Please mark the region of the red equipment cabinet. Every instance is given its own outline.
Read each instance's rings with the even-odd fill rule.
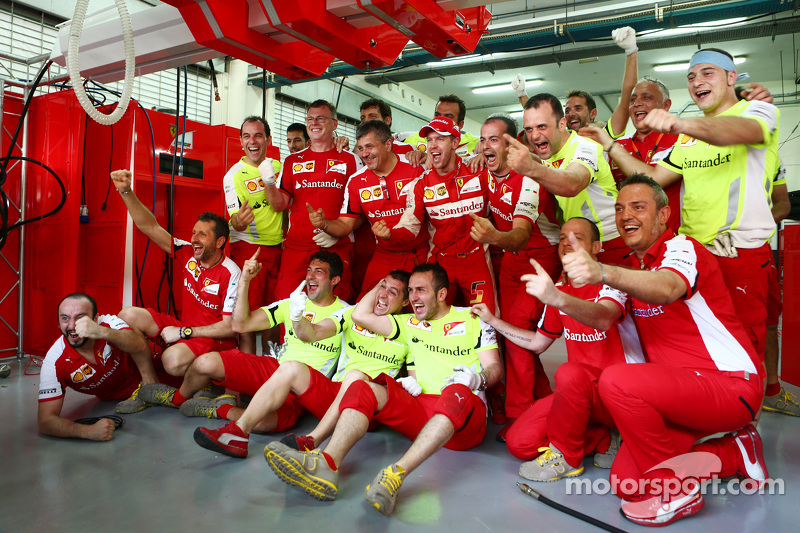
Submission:
[[[798,346],[800,346],[800,223],[784,219],[783,226],[779,233],[780,277],[783,299],[783,308],[781,334],[782,336],[780,366],[780,375],[781,379],[800,387],[800,358],[798,358]]]
[[[44,354],[58,334],[56,318],[57,304],[64,295],[77,291],[88,293],[97,298],[100,313],[118,313],[125,303],[167,309],[167,285],[161,282],[166,254],[151,243],[141,278],[143,301],[136,303],[137,269],[141,266],[148,239],[134,227],[129,235],[127,209],[110,181],[109,170],[132,168],[135,193],[148,208],[152,208],[154,185],[150,129],[143,111],[133,101],[121,120],[112,126],[99,125],[87,117],[70,90],[35,97],[29,110],[28,155],[50,166],[59,175],[67,190],[67,200],[63,209],[53,216],[26,226],[24,287],[25,301],[24,352],[39,355]],[[242,156],[238,130],[227,126],[211,126],[187,120],[184,166],[190,168],[202,165],[201,177],[176,176],[172,187],[169,166],[174,148],[175,116],[148,110],[153,127],[157,167],[161,164],[155,183],[155,213],[160,224],[167,228],[168,190],[173,188],[174,236],[188,241],[198,215],[206,210],[225,215],[222,179],[228,168]],[[57,183],[40,166],[28,165],[26,219],[41,214],[56,206],[61,195]],[[181,265],[173,265],[173,279],[178,314],[180,310]],[[82,181],[89,213],[89,223],[79,223]]]

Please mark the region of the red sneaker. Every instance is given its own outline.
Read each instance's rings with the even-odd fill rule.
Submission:
[[[733,433],[734,439],[740,453],[737,465],[737,474],[741,475],[757,483],[758,488],[763,487],[768,477],[767,469],[763,455],[763,445],[759,434],[756,429],[752,424],[748,424],[747,426]]]
[[[663,495],[655,496],[638,502],[622,502],[621,512],[628,520],[644,526],[655,527],[665,526],[677,520],[698,513],[704,506],[704,500],[699,491],[701,486],[696,482],[692,491],[688,494],[673,495],[669,501],[665,501]]]
[[[210,429],[199,427],[194,431],[194,439],[197,444],[206,449],[232,457],[239,458],[246,458],[248,454],[248,449],[249,437],[238,427],[234,421],[232,421],[222,427],[217,429]]]
[[[289,433],[279,441],[290,448],[300,451],[313,451],[315,448],[315,444],[312,437],[303,435],[296,435],[292,433]]]

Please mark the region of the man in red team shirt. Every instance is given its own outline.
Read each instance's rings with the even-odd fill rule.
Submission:
[[[433,168],[425,172],[408,193],[407,206],[399,224],[417,236],[427,215],[432,246],[428,262],[441,264],[448,273],[449,281],[455,288],[447,294],[447,303],[451,305],[459,292],[467,305],[486,303],[494,313],[495,301],[494,282],[482,244],[474,240],[469,233],[473,225],[472,214],[484,217],[488,212],[488,170],[472,172],[456,153],[461,137],[460,129],[449,117],[438,116],[420,130],[419,134],[427,139],[427,151],[431,158]]]
[[[111,419],[103,418],[91,425],[82,425],[60,416],[67,387],[96,396],[101,400],[121,400],[129,397],[138,389],[140,382],[149,383],[158,381],[149,348],[144,337],[134,332],[124,321],[113,315],[98,315],[96,302],[91,296],[81,293],[74,293],[65,297],[58,305],[59,328],[62,335],[47,352],[42,366],[39,388],[38,426],[42,434],[56,437],[81,438],[98,441],[106,441],[112,439],[115,426]],[[117,408],[121,412],[134,412]]]
[[[230,228],[224,218],[212,213],[201,213],[192,231],[191,243],[174,238],[158,223],[154,215],[145,207],[132,190],[131,173],[125,169],[111,172],[111,178],[137,227],[156,245],[174,258],[182,266],[183,280],[181,321],[151,309],[128,307],[122,310],[119,316],[135,330],[150,338],[160,336],[170,346],[163,351],[162,360],[165,369],[171,376],[182,376],[195,357],[207,352],[235,348],[236,341],[231,325],[231,315],[236,294],[236,285],[240,276],[240,268],[223,252]],[[139,394],[144,398],[145,387]]]
[[[285,239],[275,298],[279,300],[287,298],[302,280],[311,255],[323,248],[338,254],[343,261],[344,267],[342,278],[335,291],[336,295],[345,300],[349,300],[351,295],[351,266],[353,255],[353,247],[349,238],[336,239],[325,233],[317,231],[309,222],[306,203],[316,209],[321,208],[327,212],[337,212],[341,207],[348,178],[362,167],[359,157],[348,151],[337,151],[334,144],[333,133],[338,125],[335,106],[324,100],[317,100],[308,105],[306,123],[311,146],[286,157],[279,180],[265,179],[267,198],[273,210],[282,211],[289,207],[290,227]]]
[[[697,241],[685,235],[675,236],[666,226],[670,210],[664,190],[650,178],[636,173],[622,183],[616,205],[616,223],[627,245],[634,250],[634,269],[597,263],[582,249],[563,257],[564,270],[574,284],[603,283],[628,294],[628,303],[649,362],[636,365],[612,365],[603,371],[598,386],[601,400],[624,439],[611,470],[611,486],[625,501],[620,509],[627,519],[646,526],[660,526],[700,511],[705,503],[696,480],[714,473],[721,477],[739,474],[761,486],[769,476],[763,459],[761,439],[752,424],[764,393],[758,355],[736,314],[716,258]],[[705,452],[718,456],[718,472],[692,464],[699,456],[687,452]],[[711,434],[731,431],[727,435],[695,445],[697,440]]]
[[[537,329],[520,328],[498,318],[485,315],[485,310],[476,305],[474,312],[503,335],[538,354],[544,352],[559,337],[564,336],[569,360],[560,365],[555,375],[554,393],[535,402],[514,424],[507,433],[507,445],[513,456],[530,461],[520,466],[520,476],[535,481],[555,481],[560,478],[580,475],[583,471],[583,456],[596,451],[594,462],[597,467],[610,468],[618,445],[618,433],[614,435],[614,446],[608,433],[614,422],[607,412],[599,408],[598,379],[603,369],[614,364],[644,362],[644,357],[632,319],[626,313],[627,294],[603,285],[584,285],[576,288],[566,276],[555,286],[549,274],[535,261],[536,273],[523,276],[527,291],[547,305]],[[560,257],[581,248],[595,258],[601,247],[599,231],[593,222],[580,216],[567,221],[561,229],[558,251]]]
[[[309,215],[312,225],[337,238],[344,238],[361,225],[366,218],[374,238],[378,238],[376,250],[365,271],[360,298],[365,294],[390,272],[397,269],[410,271],[415,265],[426,262],[429,249],[427,230],[423,229],[415,234],[401,225],[400,220],[405,208],[407,195],[415,180],[424,170],[420,167],[414,167],[403,161],[394,153],[391,132],[387,124],[379,120],[371,120],[361,124],[356,131],[357,144],[356,148],[366,167],[352,175],[348,181],[343,204],[339,218],[329,220],[323,209],[309,209]]]
[[[535,272],[528,258],[535,258],[554,281],[560,276],[561,266],[557,250],[559,227],[556,221],[556,201],[552,195],[532,179],[512,171],[508,165],[506,151],[508,144],[503,135],[517,136],[517,124],[507,115],[499,114],[488,117],[481,129],[481,147],[489,172],[489,202],[494,224],[488,219],[474,215],[470,235],[477,241],[500,249],[503,253],[498,277],[501,315],[505,321],[523,329],[534,330],[545,304],[525,292],[520,276]],[[543,398],[552,392],[549,381],[537,354],[522,348],[507,338],[505,343],[506,371],[506,391],[505,410],[509,420],[505,428],[498,434],[497,439],[502,441],[510,424],[534,403],[534,399]]]

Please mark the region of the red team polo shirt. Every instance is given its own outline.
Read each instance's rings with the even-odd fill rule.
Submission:
[[[399,223],[405,210],[408,194],[413,187],[412,182],[424,171],[424,167],[414,167],[398,159],[396,166],[383,180],[371,170],[365,167],[351,176],[346,188],[344,200],[341,210],[341,215],[347,217],[359,217],[363,212],[370,226],[379,220],[384,220],[388,227],[393,230],[390,240],[376,239],[378,248],[391,252],[403,252],[424,246],[428,239],[428,232],[422,229],[415,236],[408,229],[394,227]]]
[[[585,364],[602,369],[615,364],[626,363],[644,363],[644,356],[635,327],[625,311],[628,296],[619,290],[603,285],[585,285],[579,288],[560,282],[556,286],[563,292],[584,300],[595,302],[609,300],[615,303],[623,310],[623,314],[617,324],[605,331],[599,331],[576,320],[552,306],[546,306],[538,327],[540,333],[551,338],[557,338],[564,334],[569,362]]]
[[[193,255],[193,251],[190,243],[177,239],[173,239],[173,249],[171,255],[179,264],[183,264],[183,281],[181,322],[198,326],[204,326],[219,322],[223,315],[231,315],[236,297],[237,286],[241,273],[239,268],[229,257],[224,256],[221,262],[208,269],[203,269]]]
[[[654,306],[629,297],[629,304],[644,347],[650,362],[696,370],[743,371],[763,374],[763,368],[750,340],[735,313],[728,289],[719,270],[717,259],[696,240],[685,235],[676,236],[668,229],[647,252],[642,262],[635,267],[653,271],[667,269],[679,275],[686,285],[686,294],[671,304]]]
[[[346,185],[349,177],[362,167],[361,161],[354,153],[347,151],[338,152],[334,149],[323,152],[314,152],[309,147],[286,157],[277,187],[292,199],[292,207],[290,214],[290,228],[284,242],[285,248],[303,251],[317,251],[319,247],[313,240],[314,228],[310,221],[306,207],[307,202],[315,209],[321,208],[327,213],[338,213],[342,207]]]
[[[426,212],[429,220],[429,229],[433,246],[432,256],[442,253],[448,255],[476,252],[482,245],[470,237],[470,230],[473,224],[470,212],[482,217],[487,216],[488,204],[488,171],[484,170],[474,174],[459,159],[456,170],[442,176],[432,169],[424,173],[417,182],[409,196],[408,206],[413,212],[413,219],[420,228]]]
[[[69,387],[86,394],[94,395],[104,401],[125,399],[129,397],[138,386],[141,380],[137,367],[129,357],[117,347],[103,340],[95,340],[95,364],[90,363],[71,346],[62,335],[47,352],[41,368],[38,401],[42,402],[60,399],[65,396],[65,388]],[[128,330],[132,329],[124,321],[114,315],[101,315],[98,319],[99,325],[117,330]]]
[[[660,133],[653,131],[646,135],[643,140],[639,140],[637,132],[634,128],[632,133],[627,133],[615,141],[621,145],[633,156],[651,166],[655,166],[658,161],[664,159],[678,139],[678,134]],[[667,224],[670,229],[677,233],[681,223],[680,195],[682,179],[665,188],[671,210],[671,214]],[[611,158],[609,162],[614,179],[617,186],[626,178]]]
[[[495,177],[489,173],[488,190],[488,195],[490,207],[497,230],[503,232],[512,231],[514,217],[522,217],[528,220],[532,225],[531,236],[524,250],[550,248],[558,242],[560,227],[556,221],[556,200],[551,194],[530,178],[512,171],[502,183],[498,183]]]

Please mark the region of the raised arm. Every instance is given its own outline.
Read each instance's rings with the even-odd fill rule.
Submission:
[[[535,260],[531,259],[531,263],[535,270],[535,274],[526,274],[521,277],[522,281],[526,282],[526,292],[536,297],[543,303],[559,310],[576,320],[586,325],[601,331],[605,331],[611,328],[622,315],[623,310],[616,304],[607,300],[596,302],[585,300],[568,294],[556,288],[548,274]],[[572,246],[574,250],[580,249],[574,238],[574,234],[570,233]]]
[[[682,119],[662,109],[654,109],[648,113],[642,122],[643,126],[654,131],[666,133],[682,133],[716,146],[727,146],[739,144],[756,145],[764,142],[764,134],[761,124],[754,118],[727,116],[691,118]]]
[[[638,65],[637,60],[638,52],[638,48],[636,44],[636,33],[634,29],[630,27],[624,27],[613,30],[612,36],[617,45],[621,47],[626,53],[626,59],[620,100],[609,121],[610,130],[617,136],[623,133],[629,118],[630,97],[638,78]]]
[[[244,262],[238,286],[236,299],[231,317],[230,325],[233,332],[238,333],[242,333],[260,331],[267,329],[273,326],[268,317],[263,309],[258,309],[251,313],[249,303],[248,293],[250,281],[257,275],[261,268],[261,263],[257,261],[259,250],[257,250],[253,256]]]
[[[112,181],[130,214],[135,226],[160,248],[169,254],[172,250],[172,237],[164,228],[160,226],[152,212],[146,208],[132,190],[131,173],[127,170],[119,170],[111,172],[111,177]]]
[[[377,334],[388,338],[393,332],[393,318],[389,315],[380,316],[375,315],[373,311],[378,290],[383,280],[377,284],[369,291],[356,306],[352,314],[352,320],[357,324]]]
[[[525,146],[516,139],[507,134],[503,134],[508,144],[508,162],[511,169],[535,180],[552,194],[567,197],[574,197],[587,187],[591,180],[591,174],[588,168],[579,163],[571,163],[564,168],[558,169],[542,165],[539,158],[531,153]]]

